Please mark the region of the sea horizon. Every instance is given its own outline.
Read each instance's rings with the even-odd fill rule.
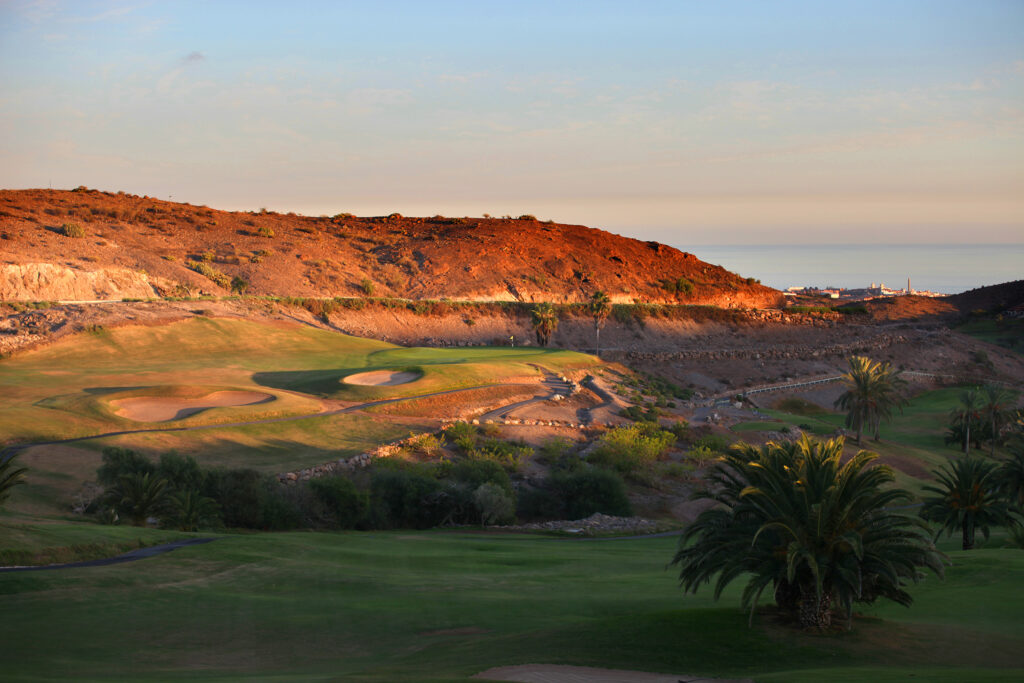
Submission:
[[[1024,278],[1024,243],[1001,244],[819,244],[671,245],[695,255],[701,260],[721,266],[744,277],[752,277],[776,289],[810,286],[853,289],[880,284],[896,289],[906,288],[909,277],[912,290],[952,294]]]

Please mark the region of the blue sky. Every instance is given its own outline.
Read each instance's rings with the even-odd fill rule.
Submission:
[[[1024,229],[1024,2],[1008,2],[274,2],[0,1],[0,187],[87,186],[163,197],[221,208],[268,208],[316,215],[340,212],[466,215],[527,213],[677,244],[791,242],[1023,242]]]

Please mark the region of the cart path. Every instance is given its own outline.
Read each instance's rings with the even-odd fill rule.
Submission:
[[[170,552],[179,548],[208,543],[219,539],[215,537],[203,537],[184,539],[138,549],[116,556],[108,558],[61,564],[29,566],[0,567],[0,573],[50,570],[106,566],[136,561]]]

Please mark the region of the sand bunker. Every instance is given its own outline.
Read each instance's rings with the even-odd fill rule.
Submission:
[[[559,665],[549,665],[532,664],[527,665],[492,668],[473,677],[524,683],[683,683],[693,681],[724,683],[752,683],[752,679],[720,679],[690,676],[659,674],[635,671]]]
[[[137,397],[113,400],[110,404],[117,408],[117,415],[141,422],[158,422],[179,420],[211,408],[252,405],[272,401],[275,397],[267,393],[247,391],[219,391],[200,398],[191,399],[168,397]]]
[[[384,370],[354,374],[344,378],[343,382],[347,384],[365,386],[390,386],[403,384],[412,382],[420,378],[420,374],[413,372]]]

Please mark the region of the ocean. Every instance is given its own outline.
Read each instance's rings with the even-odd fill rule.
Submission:
[[[780,289],[797,286],[860,288],[879,283],[896,289],[905,287],[909,276],[912,289],[954,294],[975,288],[1024,278],[1024,244],[865,245],[672,245],[694,254],[703,261],[719,265],[744,277],[755,277],[766,285]]]

